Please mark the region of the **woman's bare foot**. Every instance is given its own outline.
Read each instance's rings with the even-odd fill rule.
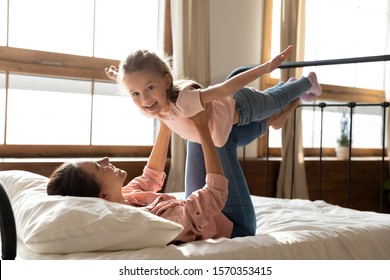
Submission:
[[[269,123],[272,128],[276,130],[282,128],[284,125],[291,112],[293,112],[297,106],[301,103],[301,100],[300,99],[296,99],[296,100],[292,102],[279,113],[269,118]]]

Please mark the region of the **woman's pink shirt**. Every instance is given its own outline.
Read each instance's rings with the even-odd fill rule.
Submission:
[[[206,179],[205,186],[192,194],[186,200],[164,193],[157,193],[162,187],[166,176],[164,172],[152,169],[146,166],[141,176],[135,178],[127,185],[122,188],[123,195],[130,203],[147,211],[161,217],[183,225],[184,229],[172,242],[188,242],[210,238],[231,237],[233,225],[231,221],[221,212],[225,204],[227,197],[227,188],[228,180],[223,176],[215,174],[207,174]]]

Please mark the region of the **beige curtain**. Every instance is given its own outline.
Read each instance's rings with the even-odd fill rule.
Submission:
[[[204,86],[208,86],[210,82],[209,57],[209,0],[170,0],[170,9],[172,40],[172,51],[174,75],[175,79],[186,77],[193,79],[200,83]],[[171,166],[165,191],[168,192],[184,191],[185,160],[186,156],[186,141],[173,132],[171,144]]]
[[[384,77],[388,78],[385,78],[385,95],[386,101],[390,102],[390,80],[388,77],[390,77],[390,61],[386,61],[385,64],[385,70]],[[387,108],[386,115],[387,119],[386,120],[387,143],[387,155],[389,158],[390,154],[390,147],[389,143],[390,135],[390,110],[388,109]],[[385,53],[390,55],[390,19],[388,16],[387,25],[387,36],[386,49]],[[389,163],[389,167],[390,169],[390,164]],[[390,170],[389,169],[389,172],[390,174]]]
[[[286,198],[297,198],[308,199],[308,193],[304,160],[304,154],[302,144],[301,110],[299,107],[296,111],[295,136],[295,146],[294,143],[294,117],[292,113],[282,130],[282,160],[278,176],[277,185],[277,197]],[[305,0],[281,0],[281,50],[285,49],[290,44],[294,46],[294,51],[289,58],[290,61],[299,61],[303,60],[304,42],[304,36]],[[299,77],[303,74],[300,68],[285,69],[281,71],[281,79],[285,81],[290,77]]]

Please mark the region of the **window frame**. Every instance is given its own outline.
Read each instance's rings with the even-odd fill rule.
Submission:
[[[111,82],[104,72],[104,68],[110,65],[119,65],[119,60],[83,56],[34,50],[16,48],[5,46],[0,46],[0,70],[6,73],[6,100],[8,95],[8,77],[9,73],[40,75],[52,77],[83,79],[86,80]],[[103,156],[130,157],[148,157],[153,146],[146,146],[122,145],[118,146],[114,145],[50,145],[8,145],[4,138],[4,144],[0,144],[0,155],[3,157],[28,158],[39,157],[99,157]],[[5,112],[5,122],[7,122],[7,112]]]
[[[317,100],[332,100],[340,102],[359,102],[380,103],[385,101],[385,94],[384,90],[376,90],[368,89],[321,84],[323,93]],[[261,61],[268,61],[271,57],[272,27],[272,16],[273,0],[264,0],[263,35]],[[258,157],[271,156],[281,157],[281,148],[267,148],[267,135],[258,139]],[[382,156],[382,149],[365,149],[353,148],[352,151],[353,156],[361,157],[372,156]],[[268,72],[267,74],[261,76],[260,81],[261,89],[265,89],[276,85],[280,80],[272,78]],[[320,157],[320,148],[304,148],[305,157]],[[335,157],[336,156],[334,148],[323,148],[322,150],[323,156]]]

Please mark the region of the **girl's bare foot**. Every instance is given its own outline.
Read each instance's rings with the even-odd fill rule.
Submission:
[[[319,83],[318,82],[316,74],[314,72],[310,72],[307,76],[311,84],[311,88],[305,93],[300,96],[300,98],[304,101],[308,102],[312,101],[322,94],[322,89]]]
[[[300,99],[296,99],[296,100],[292,102],[279,113],[269,118],[270,124],[272,127],[272,128],[276,130],[282,128],[284,125],[291,112],[293,112],[297,106],[301,103],[301,100]]]

